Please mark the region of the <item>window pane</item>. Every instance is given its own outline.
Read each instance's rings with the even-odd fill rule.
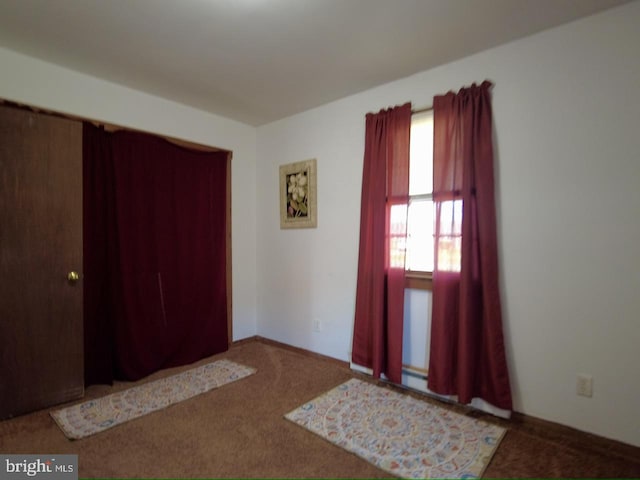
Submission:
[[[440,235],[461,235],[462,211],[463,204],[462,200],[454,200],[452,201],[444,201],[440,203],[440,209],[439,213],[440,217]]]
[[[456,200],[441,202],[437,213],[440,217],[440,229],[438,241],[438,271],[444,271],[459,272],[461,263],[461,230],[463,203],[463,200]]]
[[[438,271],[460,272],[461,256],[461,239],[460,235],[455,237],[440,237],[438,244]]]
[[[433,176],[432,166],[433,162],[433,112],[430,111],[412,115],[410,146],[410,168],[409,191],[409,195],[419,195],[432,193]]]
[[[405,268],[405,257],[406,243],[405,236],[407,216],[407,205],[392,205],[390,212],[390,235],[389,244],[390,266],[397,268]]]
[[[434,218],[434,208],[432,200],[424,199],[412,199],[409,206],[407,232],[407,248],[406,269],[416,271],[433,271],[434,263],[434,238],[433,234]]]

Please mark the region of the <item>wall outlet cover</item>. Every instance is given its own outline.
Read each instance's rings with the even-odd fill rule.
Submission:
[[[577,378],[576,391],[577,395],[587,397],[593,397],[593,377],[588,374],[578,374]]]

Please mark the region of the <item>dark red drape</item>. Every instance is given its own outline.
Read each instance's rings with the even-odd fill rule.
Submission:
[[[457,94],[451,93],[434,97],[434,177],[433,196],[436,207],[435,242],[436,255],[433,276],[433,303],[428,388],[434,392],[446,395],[457,395],[460,403],[468,403],[477,396],[500,408],[511,410],[512,402],[504,345],[498,276],[498,266],[492,135],[491,83],[486,81],[480,85],[461,89]]]
[[[393,382],[401,383],[405,267],[404,262],[404,250],[396,247],[406,238],[406,222],[409,182],[409,149],[411,114],[411,107],[408,103],[402,106],[366,116],[365,146],[361,203],[360,242],[352,357],[353,363],[371,368],[376,379],[383,373]]]
[[[133,380],[143,377],[159,369],[190,363],[228,348],[226,272],[227,152],[197,152],[174,145],[158,137],[140,133],[121,131],[110,135],[111,205],[94,207],[97,211],[113,209],[112,222],[104,237],[110,239],[115,246],[106,250],[110,268],[101,274],[108,276],[112,336],[113,368],[117,378]],[[94,343],[84,349],[109,349]],[[85,316],[85,325],[95,322],[93,318]],[[100,202],[100,198],[89,193],[93,201]],[[98,237],[89,233],[88,238]]]
[[[113,290],[111,282],[117,275],[112,271],[115,264],[110,260],[115,258],[116,236],[114,210],[114,198],[113,167],[110,135],[103,130],[85,122],[83,126],[83,284],[84,350],[84,363],[85,385],[112,383],[114,376],[113,342],[114,338],[113,311],[114,304],[112,300]]]

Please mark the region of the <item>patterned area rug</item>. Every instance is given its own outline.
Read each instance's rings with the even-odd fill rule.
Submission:
[[[89,436],[130,420],[158,410],[255,373],[256,369],[238,364],[228,360],[219,360],[175,375],[154,381],[103,397],[51,412],[50,414],[69,439],[78,439]]]
[[[476,478],[482,475],[505,432],[503,428],[462,415],[386,388],[382,388],[356,379],[352,379],[289,413],[284,417],[341,447],[361,457],[378,467],[394,475],[405,478]]]

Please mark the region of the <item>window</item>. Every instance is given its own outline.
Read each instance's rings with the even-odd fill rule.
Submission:
[[[410,272],[432,272],[434,265],[434,242],[433,227],[434,223],[433,190],[433,111],[417,113],[413,115],[411,127],[410,157],[409,200],[407,223],[407,244],[405,268]]]
[[[393,225],[395,215],[407,220],[407,231],[406,240],[402,238],[394,239],[391,250],[403,250],[406,256],[405,265],[408,288],[431,289],[431,273],[434,267],[434,237],[433,233],[434,217],[434,209],[432,196],[433,154],[433,111],[426,111],[412,115],[410,152],[409,197],[408,211],[403,207],[393,207],[391,213],[391,220]]]
[[[436,210],[433,199],[433,110],[413,114],[412,118],[410,140],[409,197],[408,212],[404,205],[394,205],[391,209],[391,265],[401,266],[404,252],[407,288],[425,289],[430,290],[432,273],[434,268],[434,230]],[[453,223],[441,225],[439,248],[439,269],[446,271],[460,271],[460,253],[462,204],[461,200],[442,201],[440,207],[443,218],[454,218]],[[405,217],[407,222],[406,231],[406,240],[403,234]]]

